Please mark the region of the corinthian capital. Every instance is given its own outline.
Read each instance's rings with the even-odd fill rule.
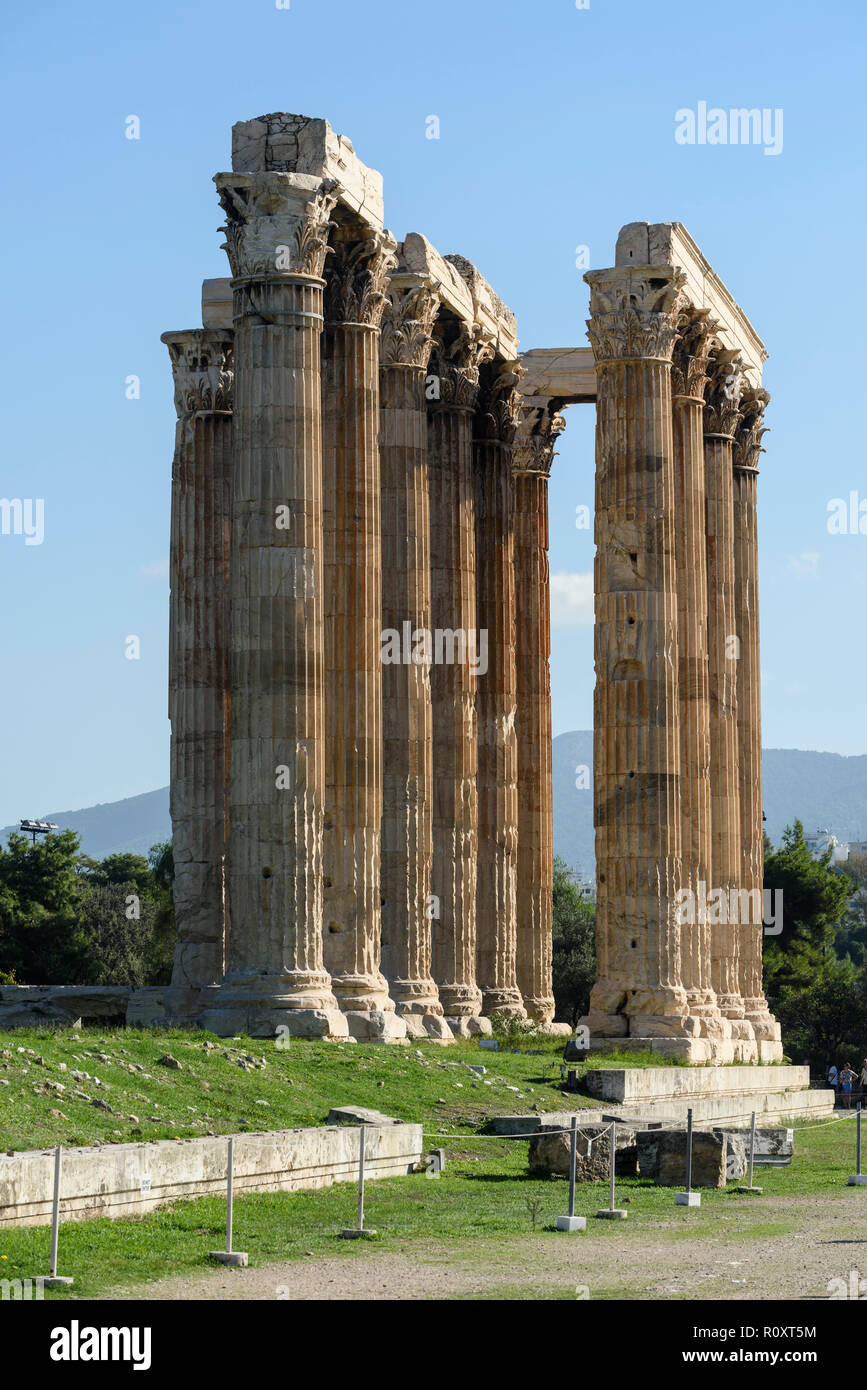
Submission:
[[[473,435],[476,439],[510,446],[514,443],[521,418],[521,399],[517,386],[525,370],[517,360],[496,364],[492,375],[480,388]]]
[[[360,227],[338,227],[335,232],[331,256],[328,262],[325,295],[325,321],[332,323],[356,323],[378,328],[388,299],[386,291],[389,272],[397,266],[396,243],[390,232]]]
[[[382,321],[380,345],[380,362],[382,366],[402,365],[423,368],[427,365],[432,345],[432,330],[440,302],[436,284],[426,278],[402,277],[390,281]]]
[[[590,307],[591,318],[587,322],[588,337],[597,363],[636,358],[670,361],[676,333],[677,316],[684,303],[680,292],[686,281],[685,273],[675,266],[631,266],[584,273],[591,290]]]
[[[741,420],[736,429],[734,437],[733,464],[736,470],[744,472],[757,472],[759,455],[763,452],[762,440],[768,429],[763,423],[764,412],[771,397],[766,390],[749,388],[745,391],[740,403]]]
[[[321,279],[326,254],[331,213],[336,205],[339,187],[336,180],[307,175],[278,172],[220,173],[215,178],[221,206],[226,214],[226,248],[234,278],[287,275]]]
[[[482,364],[493,359],[496,349],[494,336],[480,325],[461,322],[457,335],[451,343],[447,344],[441,330],[437,329],[429,371],[439,378],[439,397],[430,403],[434,406],[472,411],[475,407],[479,388],[479,369]]]
[[[185,330],[161,334],[161,341],[167,345],[172,365],[175,407],[179,419],[200,412],[230,412],[232,408],[233,376],[233,332],[204,329]]]
[[[740,402],[744,387],[742,358],[737,350],[719,349],[711,361],[705,392],[704,435],[714,435],[732,438],[740,418]]]
[[[719,325],[710,315],[710,309],[695,309],[692,305],[687,305],[677,316],[677,336],[674,343],[672,361],[672,396],[703,400],[714,334]]]
[[[521,404],[521,419],[512,452],[512,470],[514,474],[532,474],[546,477],[550,476],[557,438],[565,428],[567,422],[557,408],[559,403],[555,400],[537,400],[532,404]]]

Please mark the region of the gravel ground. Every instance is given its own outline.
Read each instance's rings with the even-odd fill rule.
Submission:
[[[867,1276],[867,1229],[863,1221],[863,1196],[855,1189],[839,1196],[749,1197],[714,1219],[712,1228],[691,1236],[682,1219],[618,1224],[604,1234],[588,1231],[582,1235],[471,1238],[465,1243],[416,1242],[400,1250],[380,1251],[372,1244],[341,1257],[318,1257],[234,1271],[217,1269],[192,1277],[174,1278],[138,1288],[114,1289],[107,1297],[168,1300],[363,1300],[488,1299],[502,1296],[534,1299],[606,1296],[658,1299],[684,1298],[713,1300],[828,1299],[830,1280],[848,1278],[853,1268]]]

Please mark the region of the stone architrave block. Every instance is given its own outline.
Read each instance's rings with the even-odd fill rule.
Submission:
[[[395,1125],[403,1122],[393,1117],[389,1117],[373,1109],[357,1106],[341,1106],[330,1109],[326,1122],[328,1125],[341,1124],[385,1126]]]
[[[725,1134],[720,1133],[694,1131],[692,1137],[692,1161],[691,1188],[724,1187],[726,1183],[728,1145]],[[686,1182],[686,1166],[687,1136],[685,1130],[658,1131],[658,1140],[655,1179],[656,1185],[683,1188]]]
[[[606,1181],[610,1175],[610,1126],[585,1126],[578,1129],[576,1161],[576,1182]],[[532,1174],[569,1176],[570,1168],[571,1134],[569,1130],[554,1130],[550,1127],[543,1127],[529,1142],[529,1169]],[[636,1136],[634,1130],[618,1126],[616,1130],[615,1174],[622,1177],[635,1177],[637,1168],[636,1157]]]

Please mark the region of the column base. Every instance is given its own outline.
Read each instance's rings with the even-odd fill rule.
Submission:
[[[433,979],[391,979],[389,983],[390,994],[397,1012],[404,1017],[412,1014],[442,1016],[443,1008]]]
[[[744,1016],[744,1002],[740,995],[732,994],[726,994],[718,993],[717,998],[718,1008],[723,1016],[733,1020],[742,1020]]]
[[[244,1035],[254,1038],[272,1038],[283,1036],[306,1038],[346,1038],[349,1034],[346,1020],[339,1010],[273,1009],[251,1009],[216,1007],[201,1015],[200,1027],[221,1037]]]
[[[448,1022],[442,1014],[425,1014],[413,1012],[400,1015],[406,1027],[406,1033],[407,1039],[417,1041],[430,1041],[445,1044],[450,1043],[455,1039]]]
[[[744,998],[744,1017],[752,1027],[756,1040],[774,1043],[779,1043],[781,1039],[781,1030],[780,1025],[771,1013],[765,997]]]
[[[717,1042],[729,1041],[732,1037],[730,1020],[720,1012],[715,995],[710,991],[699,991],[687,994],[687,1004],[690,1017],[697,1020],[699,1035]]]
[[[520,1019],[526,1019],[527,1015],[520,993],[516,987],[498,988],[488,988],[482,987],[482,1013],[486,1016],[496,1015],[500,1017]]]
[[[528,1018],[533,1021],[540,1024],[549,1024],[554,1020],[555,1006],[554,996],[531,996],[523,995],[523,1002]]]
[[[212,1008],[218,996],[220,986],[215,984],[208,986],[169,985],[165,990],[163,997],[163,1005],[166,1021],[174,1023],[191,1023],[198,1022],[204,1012]]]
[[[492,1033],[492,1025],[488,1018],[481,1016],[458,1016],[454,1017],[446,1015],[445,1020],[454,1038],[490,1037]]]
[[[370,974],[351,974],[331,975],[331,988],[338,1006],[342,1012],[394,1012],[395,1004],[389,994],[388,985],[384,977]]]
[[[300,972],[296,975],[254,977],[242,980],[227,980],[215,994],[212,1004],[201,1016],[201,1027],[220,1036],[247,1035],[251,1037],[276,1037],[282,1035],[304,1037],[348,1037],[348,1026],[331,992],[329,975],[323,973]]]
[[[350,1037],[360,1041],[404,1044],[407,1040],[407,1029],[405,1021],[392,1010],[377,1010],[348,1010],[343,1015]]]
[[[475,986],[452,983],[439,983],[437,987],[438,997],[444,1013],[449,1019],[474,1017],[480,1015],[482,1010],[482,991]]]

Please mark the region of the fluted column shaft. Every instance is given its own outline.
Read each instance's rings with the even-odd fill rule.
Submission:
[[[739,890],[742,869],[737,696],[739,638],[736,618],[732,463],[733,433],[739,416],[740,368],[732,353],[719,353],[708,392],[704,419],[707,510],[708,637],[711,759],[711,840],[712,866],[709,909],[711,928],[712,983],[723,1016],[742,1021],[744,1013],[739,981],[740,929],[731,919],[731,893]]]
[[[516,576],[518,819],[517,908],[517,980],[528,1016],[537,1022],[551,1022],[555,1007],[552,980],[553,860],[552,726],[550,676],[550,588],[548,554],[548,474],[545,470],[515,473],[515,572]]]
[[[430,541],[425,374],[430,348],[430,330],[437,307],[436,297],[427,286],[393,290],[383,320],[380,387],[381,433],[383,693],[382,940],[382,966],[399,1013],[443,1015],[431,971],[431,894],[433,777],[430,668],[425,650],[418,645],[417,635],[430,630]],[[395,634],[399,645],[389,653],[385,634]]]
[[[712,327],[706,312],[691,310],[681,315],[673,359],[673,428],[675,475],[675,558],[677,575],[681,774],[682,888],[689,891],[689,908],[681,927],[682,976],[691,1015],[699,1017],[703,1035],[721,1036],[724,1032],[712,987],[711,934],[705,902],[711,874],[710,712],[709,707],[707,629],[708,593],[706,539],[706,498],[703,427],[704,393]]]
[[[477,621],[480,635],[487,634],[487,671],[477,680],[478,778],[477,978],[483,997],[483,1013],[519,1017],[526,1016],[517,981],[517,876],[518,814],[516,713],[517,687],[515,620],[514,505],[511,453],[517,422],[517,394],[506,366],[483,388],[474,424],[473,467],[476,543]]]
[[[177,933],[172,979],[164,1001],[169,1017],[194,1015],[222,979],[227,918],[224,885],[228,791],[228,640],[229,532],[232,444],[232,334],[205,330],[163,334],[172,359],[178,420],[172,478],[170,565],[169,716],[171,727],[170,805],[174,869],[173,892]]]
[[[324,960],[343,1011],[394,1010],[380,966],[381,897],[380,890],[380,825],[382,814],[382,667],[380,645],[382,608],[379,431],[379,331],[386,271],[393,262],[393,243],[350,226],[336,235],[334,253],[327,266],[326,327],[323,337],[323,499],[325,626],[326,788],[324,831]]]
[[[464,660],[436,663],[431,668],[434,767],[432,892],[436,911],[432,919],[433,972],[446,1016],[475,1017],[481,1012],[482,996],[476,982],[476,900],[478,833],[476,673],[464,650]],[[476,551],[472,465],[472,418],[475,387],[465,382],[467,405],[453,399],[462,382],[453,380],[452,400],[442,400],[429,414],[428,444],[431,534],[431,621],[433,629],[466,635],[476,632]]]
[[[330,214],[336,200],[331,185],[306,176],[255,173],[217,176],[223,207],[228,212],[227,241],[232,268],[236,358],[230,624],[231,744],[228,885],[232,922],[228,974],[213,1016],[218,1031],[241,1026],[260,1036],[280,1025],[306,1032],[346,1032],[323,962],[324,641],[320,337],[322,326],[322,269]]]
[[[769,397],[766,391],[748,391],[741,403],[741,423],[736,432],[733,453],[733,505],[736,625],[741,644],[737,675],[738,747],[740,804],[741,887],[748,895],[753,910],[740,927],[739,989],[744,1005],[744,1015],[760,1042],[780,1042],[780,1028],[769,1011],[762,984],[762,919],[764,847],[762,798],[761,690],[758,591],[757,464],[764,433],[763,413]]]
[[[592,1032],[646,1036],[686,1036],[698,1030],[689,1018],[681,976],[680,937],[676,904],[681,885],[681,823],[676,570],[674,530],[674,467],[670,380],[675,304],[683,276],[670,266],[590,272],[591,316],[587,326],[597,366],[597,451],[596,486],[594,790],[597,870],[597,981],[592,993],[589,1020]]]

